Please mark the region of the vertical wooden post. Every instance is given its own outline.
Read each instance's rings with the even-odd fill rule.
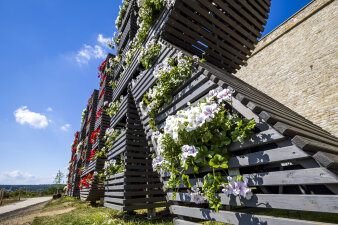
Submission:
[[[0,205],[4,204],[3,203],[4,192],[4,188],[2,188],[0,192]]]
[[[18,199],[20,202],[21,194],[21,189],[19,189],[19,199]]]

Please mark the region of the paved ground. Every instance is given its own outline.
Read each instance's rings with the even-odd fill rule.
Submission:
[[[25,200],[2,206],[0,206],[0,218],[12,212],[19,210],[25,209],[25,208],[45,202],[46,202],[52,199],[52,197],[40,197],[36,198],[29,198]]]

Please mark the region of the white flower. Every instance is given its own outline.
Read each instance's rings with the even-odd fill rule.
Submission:
[[[195,158],[199,151],[195,146],[184,145],[183,147],[182,145],[182,150],[181,159],[183,163],[184,166],[185,163],[187,158],[190,157]]]
[[[217,97],[219,100],[226,101],[230,101],[231,99],[231,97],[233,93],[234,92],[229,89],[223,89],[222,91],[218,92]]]
[[[191,190],[188,189],[187,191],[193,202],[194,200],[195,204],[199,204],[203,203],[208,199],[204,197],[199,188],[193,187],[192,186]]]
[[[199,60],[200,62],[200,59],[197,55],[193,55],[192,59],[198,62]]]
[[[153,159],[152,165],[153,169],[154,169],[159,172],[161,172],[164,162],[164,160],[162,156],[157,156],[157,157]]]
[[[235,196],[239,196],[239,195],[247,199],[252,199],[250,198],[254,195],[253,194],[250,188],[248,187],[246,182],[236,180],[236,178],[234,178],[228,177],[228,182],[230,182],[226,185],[223,185],[224,188],[221,190],[228,196],[232,194]]]

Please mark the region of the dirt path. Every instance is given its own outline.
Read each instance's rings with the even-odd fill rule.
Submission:
[[[39,197],[37,198],[29,198],[25,200],[17,202],[10,204],[5,205],[0,207],[0,219],[7,214],[19,210],[24,209],[31,206],[36,205],[41,203],[46,202],[52,199],[51,197]]]
[[[51,211],[42,211],[42,210],[47,203],[48,202],[44,202],[39,204],[19,210],[18,210],[12,213],[9,213],[2,217],[0,215],[0,224],[3,225],[25,225],[32,224],[33,221],[35,217],[48,216],[52,216],[65,213],[72,211],[76,207],[71,207],[56,209],[51,209]]]

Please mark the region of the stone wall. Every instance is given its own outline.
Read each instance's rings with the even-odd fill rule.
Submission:
[[[253,54],[248,60],[246,65],[244,66],[234,75],[265,93],[332,134],[338,137],[338,78],[337,67],[338,55],[337,51],[338,47],[338,1],[330,0],[314,0],[305,7],[259,41]]]

